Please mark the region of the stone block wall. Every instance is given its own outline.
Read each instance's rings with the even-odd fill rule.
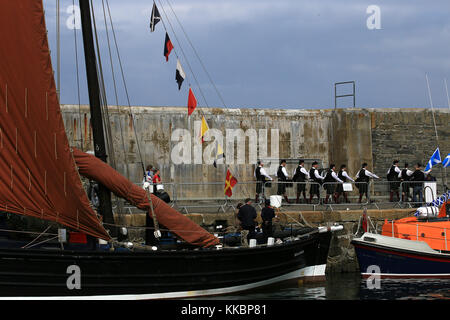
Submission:
[[[425,165],[437,145],[432,114],[429,108],[350,109],[291,109],[287,110],[269,109],[235,109],[201,108],[189,118],[185,107],[125,107],[109,106],[109,110],[114,156],[116,169],[136,183],[142,181],[142,167],[151,164],[159,168],[165,183],[193,182],[198,183],[224,181],[226,169],[230,169],[240,181],[254,181],[253,173],[257,159],[264,159],[270,175],[275,176],[279,159],[288,159],[288,173],[292,172],[299,158],[307,159],[307,170],[315,158],[326,168],[331,162],[337,165],[347,164],[349,174],[355,176],[363,162],[367,162],[370,170],[385,180],[387,170],[394,159],[399,159],[402,166],[406,160],[411,166],[418,161]],[[63,105],[62,110],[68,137],[70,144],[86,150],[92,149],[92,135],[89,125],[89,106]],[[443,158],[450,150],[450,109],[434,109],[440,148]],[[213,168],[213,154],[216,140],[223,146],[226,157],[218,162],[218,168]],[[199,135],[202,114],[210,126],[202,144]],[[449,180],[450,170],[442,170],[439,165],[433,172],[440,179]],[[198,189],[192,193],[222,193],[222,187],[206,190]],[[245,197],[253,195],[253,186],[245,189]]]

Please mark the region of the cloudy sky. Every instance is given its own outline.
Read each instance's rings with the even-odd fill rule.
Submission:
[[[165,31],[162,23],[157,24],[155,33],[149,32],[149,20],[153,2],[149,0],[108,0],[114,25],[131,104],[151,106],[186,106],[190,82],[200,106],[220,107],[279,108],[334,108],[334,82],[356,80],[356,106],[364,108],[381,107],[430,107],[425,74],[429,79],[434,107],[448,108],[444,79],[450,84],[450,6],[447,0],[379,0],[375,1],[357,0],[275,0],[155,0],[187,76],[180,92],[175,81],[176,56],[173,50],[167,63],[162,53]],[[72,21],[70,9],[73,0],[60,0],[61,30],[61,103],[78,104],[74,31],[66,25]],[[109,104],[116,104],[101,0],[95,0],[95,10],[105,81]],[[56,68],[56,0],[44,0],[47,25],[54,66]],[[81,103],[88,103],[82,47],[81,30],[77,30],[78,58],[81,87]],[[126,106],[127,102],[114,48],[112,49],[119,104]],[[171,8],[176,14],[200,58],[200,63],[185,36]],[[343,98],[338,101],[339,108],[352,106],[352,98]],[[351,87],[343,86],[337,94],[351,93]],[[370,10],[370,6],[378,6],[379,15]],[[203,72],[202,63],[208,73]]]

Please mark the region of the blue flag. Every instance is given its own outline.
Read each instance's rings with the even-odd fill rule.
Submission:
[[[450,165],[450,152],[443,161],[442,164],[444,168],[447,167],[449,167]]]
[[[424,171],[426,172],[430,171],[433,166],[437,164],[441,163],[441,159],[439,151],[439,147],[438,147],[431,157],[427,164],[427,165]]]

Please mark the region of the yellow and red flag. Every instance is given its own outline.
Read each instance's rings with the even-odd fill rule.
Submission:
[[[201,139],[201,143],[204,143],[204,136],[205,134],[209,129],[208,125],[203,115],[202,117],[201,128],[200,135]]]
[[[225,186],[224,192],[226,196],[231,197],[232,195],[232,188],[236,185],[238,181],[237,180],[231,173],[229,169],[227,169],[227,173],[226,177]]]

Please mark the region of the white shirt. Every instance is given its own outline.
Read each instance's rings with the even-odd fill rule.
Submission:
[[[270,180],[273,180],[267,173],[263,167],[262,166],[258,166],[260,167],[260,173],[261,175],[266,177]],[[256,178],[256,171],[255,169],[254,175]]]
[[[406,175],[408,176],[412,176],[413,172],[413,171],[410,170],[405,168],[406,170]],[[399,178],[401,178],[401,174],[400,172]]]
[[[394,171],[398,173],[398,176],[400,179],[401,175],[401,170],[397,167],[399,166],[394,165]],[[387,172],[388,175],[391,169],[390,167]]]
[[[370,172],[369,170],[365,169],[363,170],[365,170],[365,174],[370,177],[378,179],[380,178],[376,175]],[[359,176],[359,172],[362,170],[358,171],[357,176],[356,174],[357,179]]]
[[[285,167],[283,165],[282,169],[282,173],[286,176],[284,177],[288,178],[288,174]]]
[[[337,175],[334,170],[332,170],[331,175],[336,181],[343,183],[343,182]]]
[[[323,180],[325,178],[323,177],[319,174],[318,169],[315,169],[314,167],[314,176],[319,179]]]
[[[305,179],[309,179],[310,177],[308,172],[303,166],[298,166],[298,167],[294,169],[293,173],[293,177],[294,176],[298,168],[299,167],[300,167],[300,173],[301,171],[304,175],[305,173]]]
[[[353,182],[355,182],[348,174],[346,171],[342,171],[342,176],[343,176]]]

